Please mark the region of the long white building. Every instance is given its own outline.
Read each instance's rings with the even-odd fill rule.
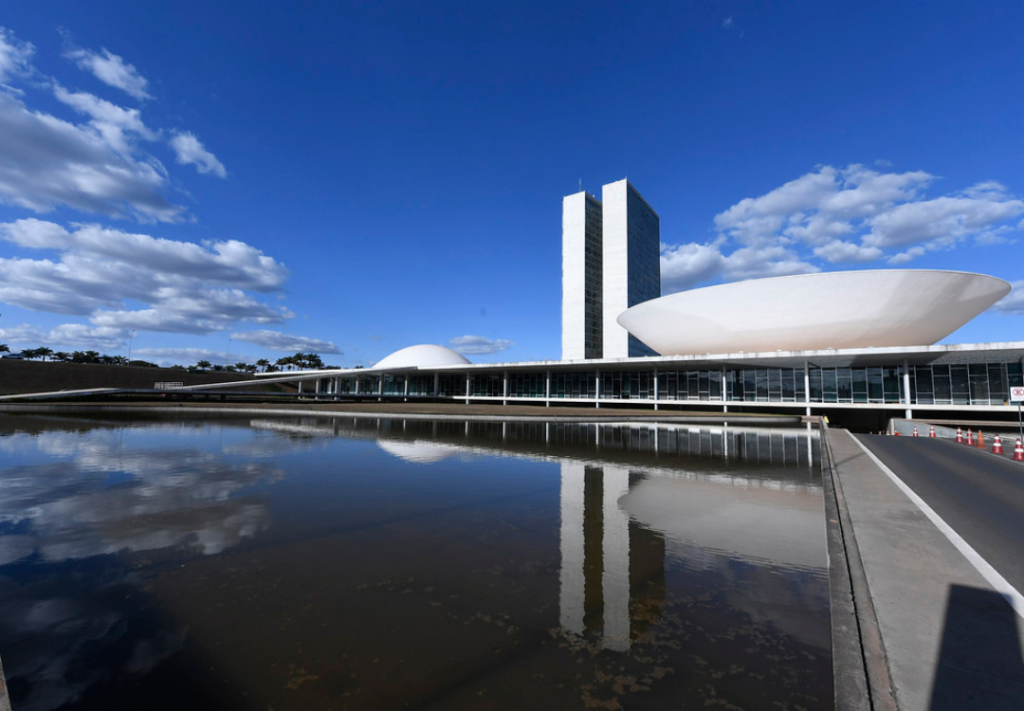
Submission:
[[[568,404],[595,407],[633,406],[837,415],[877,429],[888,417],[927,413],[934,417],[1015,417],[1010,388],[1024,386],[1024,342],[935,345],[1011,291],[1008,282],[983,275],[937,270],[870,270],[826,273],[746,281],[660,296],[659,253],[659,218],[626,179],[604,186],[601,200],[583,191],[563,199],[563,249],[562,360],[477,365],[443,346],[423,345],[402,349],[369,368],[278,376],[280,380],[315,381],[304,385],[305,392],[332,399],[426,399],[472,403]]]

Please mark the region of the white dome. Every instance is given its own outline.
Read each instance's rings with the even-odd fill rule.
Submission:
[[[681,292],[644,302],[624,311],[617,319],[619,324],[658,353],[667,355],[886,347],[902,347],[935,344],[1009,293],[1011,286],[1001,279],[973,273],[931,270],[866,270],[801,275],[744,281]]]
[[[466,365],[472,363],[460,354],[446,347],[436,345],[422,344],[408,347],[392,353],[374,365],[373,370],[413,368],[420,367],[429,367],[449,365]]]

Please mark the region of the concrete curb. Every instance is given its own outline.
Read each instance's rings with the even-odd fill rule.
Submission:
[[[829,429],[823,425],[821,430],[822,476],[824,494],[829,568],[835,708],[839,711],[891,711],[897,708],[882,638],[847,506],[829,442]],[[836,430],[844,436],[851,436],[844,430]]]
[[[736,413],[723,413],[712,415],[675,415],[662,412],[649,415],[615,414],[613,410],[606,410],[604,415],[531,415],[455,413],[451,414],[419,413],[392,411],[354,411],[261,407],[228,407],[180,405],[176,406],[88,405],[25,405],[0,405],[0,413],[17,414],[120,413],[138,413],[161,414],[170,416],[196,413],[221,416],[274,415],[280,416],[351,417],[375,419],[412,419],[452,421],[531,422],[593,423],[632,422],[698,424],[721,424],[731,422],[736,425],[793,425],[802,423],[802,416],[761,416]]]

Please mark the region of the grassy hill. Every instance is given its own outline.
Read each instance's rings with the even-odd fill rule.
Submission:
[[[183,382],[186,386],[230,381],[255,380],[253,376],[248,374],[225,372],[192,373],[177,369],[55,362],[46,362],[0,359],[0,395],[4,395],[106,387],[152,389],[157,382]]]

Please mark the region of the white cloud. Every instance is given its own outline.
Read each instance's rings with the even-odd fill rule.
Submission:
[[[56,83],[53,88],[54,94],[58,100],[79,112],[91,118],[90,124],[94,129],[111,147],[122,155],[130,153],[133,147],[125,133],[137,135],[147,140],[155,140],[158,135],[145,126],[138,109],[126,109],[88,93],[82,92],[71,92]]]
[[[297,352],[323,354],[344,354],[334,343],[320,339],[298,336],[270,330],[258,330],[247,332],[235,333],[231,336],[233,340],[244,341],[273,350],[291,353]]]
[[[31,111],[17,98],[0,92],[0,154],[5,158],[0,163],[0,201],[41,213],[63,204],[82,211],[116,217],[133,216],[145,222],[181,220],[183,207],[171,204],[161,193],[166,186],[166,175],[158,161],[126,154],[120,130],[112,138],[91,126],[78,126],[45,113]]]
[[[122,349],[126,343],[127,331],[121,329],[101,327],[92,327],[82,324],[62,324],[48,330],[38,326],[21,325],[10,328],[0,329],[0,336],[7,344],[16,344],[22,348],[40,347],[45,346],[57,351],[64,350],[79,350],[116,351]]]
[[[103,48],[102,55],[89,50],[81,49],[76,49],[66,52],[65,56],[73,61],[82,69],[91,73],[98,79],[108,85],[122,90],[138,100],[148,99],[152,98],[147,91],[148,82],[138,71],[134,66],[125,62],[122,57],[114,54]]]
[[[890,265],[897,266],[907,263],[926,254],[928,250],[924,247],[920,246],[915,246],[905,251],[892,256],[887,260]]]
[[[677,246],[663,245],[660,263],[662,286],[663,293],[671,293],[691,288],[699,283],[708,281],[720,275],[725,270],[726,260],[716,245],[703,245],[692,243]]]
[[[1008,315],[1024,315],[1024,280],[1018,280],[1011,283],[1012,288],[1011,292],[992,307],[992,310]]]
[[[1011,234],[1024,228],[1024,223],[1014,224],[1024,212],[1024,203],[1008,193],[1005,187],[994,181],[981,182],[959,193],[927,198],[924,193],[937,179],[926,171],[882,172],[855,163],[844,168],[821,166],[758,197],[744,198],[713,218],[717,236],[711,243],[662,247],[663,292],[668,293],[717,279],[731,280],[819,271],[823,263],[862,263],[887,261],[891,264],[904,264],[931,251],[949,249],[969,238],[979,245],[1013,242]],[[876,169],[888,167],[876,161]]]
[[[815,255],[833,263],[868,262],[882,258],[883,252],[875,247],[866,247],[839,240],[835,240],[813,249]]]
[[[284,307],[265,304],[248,292],[279,293],[289,273],[283,265],[247,244],[236,240],[217,241],[199,245],[88,225],[78,225],[70,231],[54,223],[29,218],[11,223],[0,223],[0,238],[24,248],[56,252],[57,258],[36,259],[18,258],[0,259],[0,301],[35,310],[89,316],[94,327],[203,334],[227,329],[241,320],[257,324],[282,323],[295,315]],[[126,304],[131,301],[144,303],[145,309],[129,309]]]
[[[515,344],[512,341],[504,339],[492,339],[482,336],[466,335],[451,339],[449,342],[449,347],[457,352],[467,355],[481,355],[498,353],[507,350]]]
[[[130,268],[153,272],[162,275],[205,280],[263,292],[276,291],[282,287],[289,273],[285,266],[246,243],[237,240],[211,241],[203,245],[160,238],[87,224],[77,225],[73,232],[51,222],[30,218],[8,223],[0,223],[0,238],[27,248],[52,250],[80,255],[93,255],[104,260],[127,264]]]
[[[43,214],[61,206],[115,218],[131,218],[143,222],[177,222],[186,218],[185,208],[172,202],[166,195],[172,185],[164,164],[145,148],[145,143],[160,140],[168,133],[145,125],[138,109],[124,107],[88,92],[69,89],[53,78],[40,75],[32,66],[33,45],[19,41],[10,31],[0,27],[0,157],[0,202]],[[145,79],[120,57],[104,50],[101,54],[77,48],[65,54],[108,84],[124,90],[137,98],[148,98]],[[226,177],[225,167],[190,131],[174,130],[169,138],[179,164],[194,164],[200,172]],[[32,88],[49,87],[57,100],[86,119],[72,121],[52,113],[33,109],[24,92],[8,84],[15,79],[32,78]]]
[[[20,41],[7,29],[0,27],[0,85],[5,84],[15,77],[29,72],[31,68],[31,58],[34,53],[34,47],[29,43]]]
[[[227,174],[225,167],[212,153],[207,150],[193,133],[180,131],[171,138],[170,143],[176,152],[178,164],[194,164],[200,173],[212,173],[218,177],[225,178]]]
[[[931,200],[901,204],[871,220],[872,231],[864,238],[865,244],[882,248],[900,247],[917,243],[936,241],[950,245],[963,237],[985,231],[990,227],[1024,214],[1024,202],[1001,195],[988,194],[984,196],[941,197]]]
[[[760,247],[742,247],[726,257],[725,277],[730,281],[767,277],[786,276],[820,271],[818,267],[801,259],[793,252],[781,246],[762,246]]]

